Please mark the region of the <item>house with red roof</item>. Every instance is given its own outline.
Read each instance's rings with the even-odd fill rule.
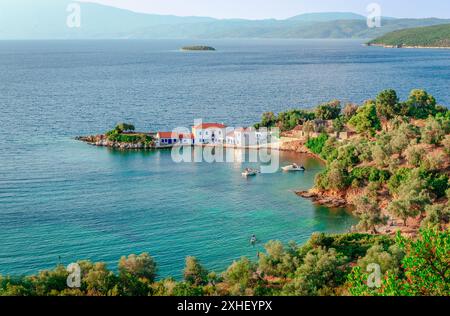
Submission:
[[[184,134],[172,132],[158,132],[156,135],[156,146],[159,147],[172,147],[176,145],[183,145],[190,146],[194,144],[194,135],[192,134]]]

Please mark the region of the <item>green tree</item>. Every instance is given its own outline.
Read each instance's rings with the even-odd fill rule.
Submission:
[[[339,133],[343,131],[345,127],[344,117],[339,117],[334,120],[333,121],[333,128],[334,132]]]
[[[133,131],[135,130],[135,126],[131,124],[125,123],[119,123],[115,128],[115,130],[119,133],[120,133],[128,131]]]
[[[381,130],[381,124],[376,112],[376,107],[374,101],[368,101],[365,105],[359,108],[356,115],[348,123],[355,128],[358,133],[364,134],[372,136],[376,133],[374,132]]]
[[[412,143],[406,150],[405,154],[407,162],[411,165],[415,167],[419,167],[422,163],[425,156],[427,152],[425,147],[422,145]]]
[[[133,254],[126,257],[125,256],[120,259],[118,267],[119,273],[119,278],[122,285],[122,294],[127,295],[136,296],[149,295],[151,283],[153,283],[156,277],[157,266],[153,258],[148,253],[144,253],[138,256]]]
[[[114,288],[117,283],[117,278],[114,273],[108,270],[105,263],[93,263],[89,261],[81,261],[77,263],[81,266],[80,267],[82,274],[81,280],[82,282],[82,289],[87,295],[94,296],[109,296],[114,295]]]
[[[358,106],[355,104],[349,103],[343,108],[342,112],[345,122],[348,122],[351,118],[357,114]]]
[[[412,141],[416,141],[419,134],[416,127],[412,125],[407,123],[403,123],[395,130],[391,132],[391,136],[390,147],[393,153],[397,153],[402,157],[405,149],[409,146]]]
[[[446,135],[444,139],[442,140],[442,144],[444,148],[445,153],[448,155],[450,155],[450,135]]]
[[[319,137],[313,138],[308,139],[308,140],[305,145],[308,149],[309,149],[314,153],[319,155],[321,154],[326,142],[327,142],[328,138],[329,138],[327,134],[321,134]]]
[[[322,104],[317,107],[315,112],[315,116],[317,119],[326,120],[333,120],[339,117],[341,112],[341,105],[340,101],[336,100],[335,100],[328,103]]]
[[[303,264],[298,268],[292,281],[284,286],[282,293],[285,295],[299,295],[304,296],[327,295],[333,294],[333,288],[343,283],[345,279],[345,271],[341,266],[345,263],[346,259],[345,257],[338,254],[335,249],[327,249],[320,247],[319,248],[312,250],[305,256]]]
[[[206,283],[207,282],[208,272],[198,261],[195,257],[188,256],[186,259],[185,267],[183,272],[184,278],[185,281],[196,286],[202,285]]]
[[[400,110],[399,99],[395,90],[389,89],[390,90],[385,90],[380,93],[376,98],[376,108],[378,116],[386,122],[390,120],[396,116],[400,114]]]
[[[283,244],[279,241],[269,241],[265,246],[266,253],[260,254],[258,264],[258,268],[264,275],[280,277],[285,277],[295,272],[299,264],[299,258],[295,255],[296,245],[290,245],[290,248],[286,249]]]
[[[258,282],[258,278],[256,274],[256,265],[247,258],[243,257],[238,261],[234,261],[223,274],[223,278],[226,283],[230,286],[230,291],[232,295],[246,295],[251,294],[252,289],[254,288]]]
[[[402,269],[401,273],[396,273],[388,270],[384,275],[380,288],[369,288],[367,282],[369,275],[359,266],[353,268],[352,273],[348,277],[347,287],[352,295],[357,296],[366,295],[383,296],[450,296],[450,255],[450,230],[440,231],[436,229],[422,229],[419,238],[415,240],[404,238],[398,235],[396,244],[405,255],[401,261],[402,265]]]
[[[263,127],[270,128],[275,126],[277,122],[277,120],[275,114],[272,112],[265,112],[267,113],[263,113],[261,122],[260,126]]]
[[[357,226],[358,229],[364,231],[370,231],[375,234],[377,233],[376,227],[387,223],[388,218],[382,214],[381,210],[377,202],[375,197],[371,197],[367,193],[357,197],[354,203],[356,208],[355,212],[359,218],[359,222]]]
[[[410,116],[420,119],[426,119],[430,115],[434,115],[436,108],[436,99],[431,95],[429,95],[425,90],[415,89],[417,90],[412,90],[409,96],[407,103],[409,107],[409,112]]]
[[[442,140],[445,136],[446,132],[441,122],[433,117],[429,117],[427,120],[426,124],[422,129],[421,138],[422,142],[427,144],[438,145]]]
[[[447,202],[447,205],[443,204],[436,204],[430,205],[426,207],[426,216],[422,222],[422,227],[427,228],[431,227],[440,229],[444,227],[441,226],[449,223],[450,219],[450,208]]]
[[[357,265],[361,267],[363,271],[367,271],[367,266],[374,263],[380,265],[381,271],[383,273],[390,272],[398,276],[401,268],[401,261],[405,255],[398,245],[391,245],[387,251],[381,244],[375,244],[367,251],[366,256],[358,260]]]
[[[348,173],[345,167],[341,161],[337,160],[334,160],[330,165],[327,174],[327,178],[328,187],[333,190],[342,190],[344,189],[349,185],[348,180]]]
[[[417,216],[424,212],[425,208],[430,202],[430,196],[423,181],[416,170],[407,181],[401,184],[397,191],[398,192],[388,207],[388,210],[395,216],[399,217],[404,221],[404,225],[406,226],[408,218]]]

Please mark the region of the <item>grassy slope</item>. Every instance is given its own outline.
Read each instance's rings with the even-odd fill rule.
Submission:
[[[391,46],[398,46],[396,45],[409,46],[434,47],[450,47],[450,24],[443,24],[445,25],[440,25],[407,29],[391,32],[368,43],[371,44],[377,44]]]

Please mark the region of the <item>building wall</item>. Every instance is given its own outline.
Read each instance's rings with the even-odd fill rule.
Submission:
[[[224,129],[217,128],[201,129],[197,129],[193,128],[193,132],[195,139],[195,143],[198,144],[205,144],[212,143],[212,138],[213,134],[215,136],[214,143],[223,143],[224,139],[225,131]]]

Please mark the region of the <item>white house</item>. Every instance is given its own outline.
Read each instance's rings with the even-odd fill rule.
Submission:
[[[269,142],[268,138],[269,132],[262,130],[257,130],[253,128],[238,128],[227,133],[226,140],[226,144],[235,146],[240,147],[255,146],[265,144]]]
[[[193,127],[192,132],[194,138],[195,144],[199,145],[202,144],[223,144],[225,140],[226,126],[222,124],[216,123],[203,123]]]
[[[194,145],[194,135],[192,134],[180,134],[179,137],[180,141],[182,145],[190,146]]]

